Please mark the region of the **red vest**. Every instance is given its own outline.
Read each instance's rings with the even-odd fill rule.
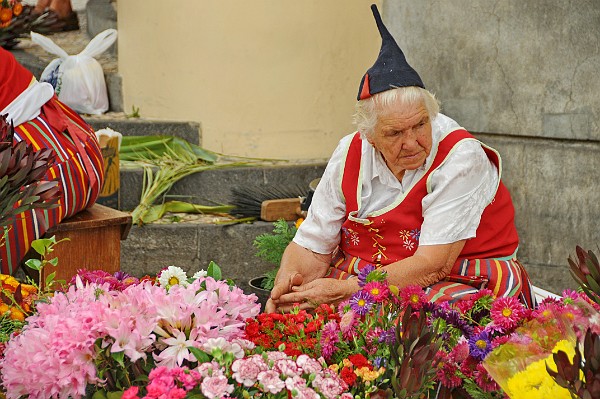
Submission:
[[[428,192],[427,181],[431,173],[437,169],[456,145],[463,140],[475,138],[466,131],[461,129],[450,133],[440,142],[433,162],[425,174],[401,200],[397,206],[381,215],[359,220],[353,219],[358,208],[357,198],[361,196],[359,181],[361,164],[362,142],[359,133],[355,135],[349,147],[342,180],[342,189],[346,202],[346,220],[343,224],[340,248],[347,254],[375,264],[386,265],[413,255],[418,245],[423,218],[422,200]],[[464,259],[499,258],[512,255],[518,247],[518,237],[514,223],[514,208],[509,193],[504,184],[500,181],[495,197],[485,209],[475,236],[467,241],[457,261]],[[494,150],[482,145],[490,160],[500,169],[500,158]]]

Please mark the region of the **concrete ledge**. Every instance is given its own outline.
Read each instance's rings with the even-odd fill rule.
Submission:
[[[111,118],[103,116],[86,116],[84,119],[96,130],[108,127],[125,135],[132,136],[165,135],[180,137],[193,144],[200,145],[200,125],[195,122],[161,121],[142,119],[144,118]]]
[[[247,290],[249,280],[273,268],[273,265],[266,263],[254,255],[256,251],[252,244],[257,235],[273,231],[272,223],[256,222],[251,224],[223,225],[195,224],[154,224],[132,227],[127,239],[121,242],[121,270],[135,276],[154,275],[162,269],[171,265],[179,266],[190,275],[201,269],[206,269],[211,260],[222,268],[223,277],[232,279],[240,288]]]

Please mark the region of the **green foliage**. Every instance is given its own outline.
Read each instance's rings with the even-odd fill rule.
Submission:
[[[0,343],[4,343],[8,342],[13,332],[18,331],[22,329],[26,323],[22,321],[16,320],[11,319],[8,313],[5,313],[0,316]]]
[[[35,252],[40,255],[40,259],[33,258],[26,261],[25,265],[30,268],[39,272],[39,279],[36,285],[39,291],[41,292],[41,287],[45,287],[47,291],[51,290],[53,285],[60,282],[54,280],[56,272],[49,273],[42,285],[43,268],[50,266],[56,267],[58,264],[58,258],[53,258],[49,259],[50,255],[54,250],[54,246],[64,241],[69,241],[69,239],[65,238],[57,242],[55,236],[51,236],[53,237],[34,240],[31,245]]]
[[[226,158],[176,137],[170,136],[124,136],[119,153],[120,160],[126,165],[133,162],[144,169],[142,192],[139,204],[132,212],[133,223],[139,225],[151,222],[160,217],[165,212],[164,197],[175,183],[189,175],[207,170],[248,165],[253,164],[246,159],[240,158]],[[232,208],[226,205],[220,205],[214,207],[180,203],[170,203],[168,207],[185,208],[194,213],[204,213],[227,212]]]
[[[288,224],[284,219],[280,219],[273,223],[274,229],[272,233],[265,233],[256,237],[253,243],[254,247],[257,248],[256,256],[278,267],[267,272],[263,276],[262,288],[269,290],[273,288],[274,280],[280,265],[283,254],[287,246],[292,241],[298,229],[293,225]]]
[[[140,118],[141,116],[139,110],[140,112],[140,108],[135,106],[136,105],[132,105],[132,111],[130,114],[126,114],[126,118]]]

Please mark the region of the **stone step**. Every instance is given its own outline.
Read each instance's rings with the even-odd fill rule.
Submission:
[[[313,164],[305,164],[253,167],[236,167],[203,171],[186,177],[174,185],[165,198],[165,200],[178,200],[205,205],[228,204],[232,198],[232,189],[249,187],[264,188],[276,186],[282,188],[306,187],[308,192],[308,186],[311,181],[322,176],[326,163],[315,163]],[[143,170],[139,168],[121,168],[120,210],[131,211],[139,204],[142,188]]]
[[[110,113],[98,116],[84,116],[84,119],[96,130],[108,127],[127,136],[165,135],[179,137],[184,139],[190,143],[200,145],[201,141],[200,136],[201,136],[199,123],[193,122],[154,120],[143,118],[127,118],[124,113]]]

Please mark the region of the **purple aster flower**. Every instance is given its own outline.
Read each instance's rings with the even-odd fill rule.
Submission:
[[[484,330],[479,333],[472,336],[469,340],[469,345],[470,355],[474,358],[478,360],[483,360],[486,356],[492,349],[492,347],[488,331]]]
[[[368,293],[363,291],[359,291],[352,295],[350,301],[350,305],[353,311],[361,316],[367,314],[373,305],[374,301],[373,297]]]
[[[379,343],[394,344],[396,340],[395,333],[395,328],[390,328],[390,329],[382,331],[379,335]]]
[[[473,332],[473,327],[469,325],[466,321],[462,319],[460,313],[455,310],[450,309],[450,310],[439,307],[432,312],[432,319],[439,318],[445,320],[449,324],[450,324],[461,331],[465,337],[470,337]]]
[[[376,270],[376,266],[372,264],[367,264],[366,266],[359,271],[358,277],[358,281],[359,287],[363,287],[367,282],[367,277],[372,271]]]
[[[373,364],[374,368],[378,369],[381,367],[387,367],[387,363],[388,363],[386,358],[381,357],[377,356],[373,361]]]

